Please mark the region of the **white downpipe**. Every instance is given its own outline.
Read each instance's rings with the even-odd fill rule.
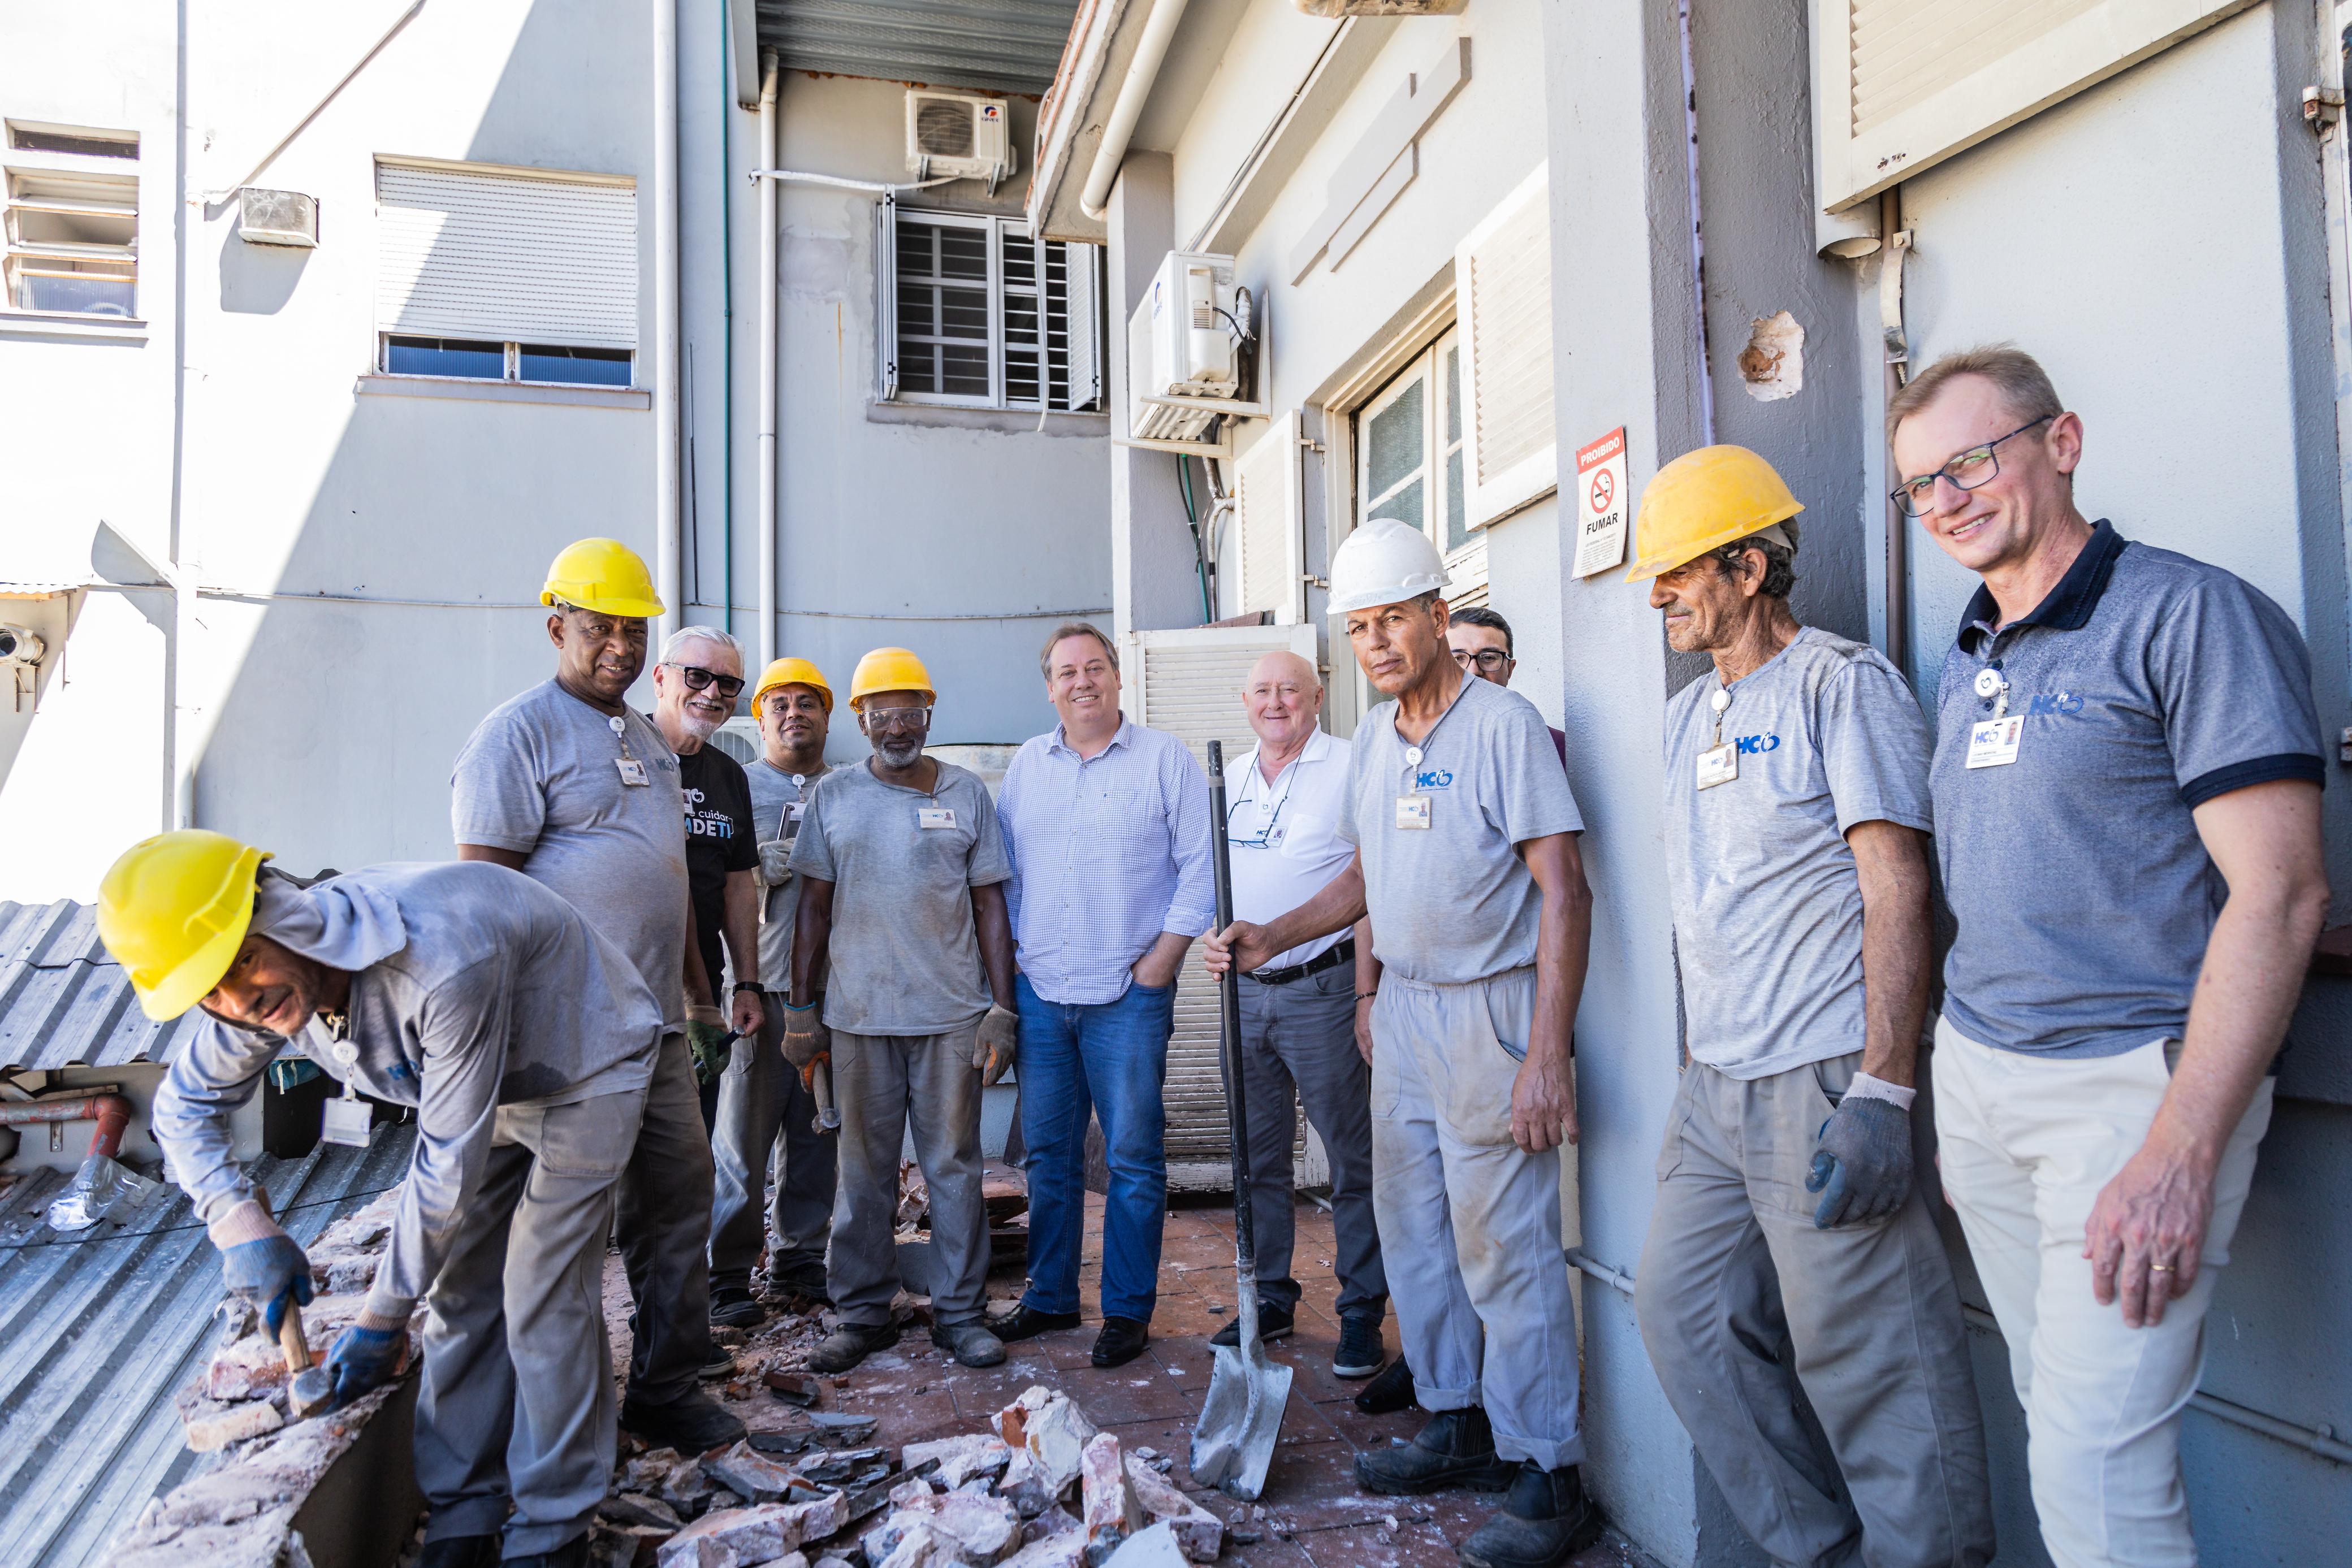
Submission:
[[[779,238],[779,190],[775,180],[760,180],[758,183],[759,242],[758,291],[759,370],[758,427],[758,609],[757,644],[760,671],[777,656],[780,562],[778,473],[778,440],[780,392],[776,310]],[[779,70],[774,55],[765,56],[759,106],[758,160],[762,167],[773,165],[778,156]]]
[[[1081,210],[1088,218],[1102,219],[1135,128],[1186,5],[1186,0],[1155,0],[1120,86],[1080,198]]]
[[[654,387],[656,485],[656,588],[664,607],[656,643],[687,622],[683,600],[683,539],[680,523],[679,466],[678,101],[677,98],[677,0],[654,0],[653,69],[654,157]]]

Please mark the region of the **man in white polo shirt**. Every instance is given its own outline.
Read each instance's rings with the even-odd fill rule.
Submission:
[[[1381,1370],[1387,1289],[1371,1197],[1370,1068],[1356,1043],[1354,1019],[1360,925],[1303,942],[1241,977],[1242,1074],[1250,1113],[1250,1148],[1261,1334],[1269,1340],[1291,1333],[1301,1291],[1291,1271],[1294,1236],[1292,1154],[1295,1094],[1323,1143],[1330,1166],[1340,1333],[1332,1370],[1339,1378],[1366,1378]],[[1276,650],[1259,658],[1242,693],[1257,745],[1229,772],[1228,836],[1236,918],[1264,925],[1298,907],[1350,868],[1356,850],[1335,831],[1344,810],[1352,746],[1318,727],[1325,693],[1314,665],[1296,653]],[[1230,1322],[1211,1343],[1236,1345],[1239,1327]]]

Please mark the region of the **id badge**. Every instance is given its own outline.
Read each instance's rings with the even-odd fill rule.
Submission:
[[[786,819],[790,823],[798,824],[803,821],[806,805],[805,800],[795,800],[787,805]]]
[[[1704,790],[1734,780],[1738,776],[1737,752],[1734,745],[1725,744],[1704,749],[1697,754],[1696,767],[1696,788]]]
[[[919,830],[952,830],[956,825],[954,810],[950,808],[919,808],[918,814]]]
[[[373,1109],[368,1102],[346,1094],[324,1102],[320,1137],[323,1142],[362,1148],[369,1145]]]
[[[1429,830],[1432,826],[1432,797],[1425,794],[1411,794],[1398,797],[1395,805],[1395,827],[1401,830]]]
[[[631,758],[614,758],[614,764],[624,787],[649,787],[650,781],[645,765],[641,760]]]
[[[2021,748],[2023,716],[2013,716],[1976,722],[1971,727],[1964,767],[1968,769],[2011,765],[2016,761]]]

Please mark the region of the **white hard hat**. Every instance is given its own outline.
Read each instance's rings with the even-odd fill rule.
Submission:
[[[1447,587],[1451,581],[1436,547],[1421,529],[1392,518],[1373,519],[1349,535],[1339,547],[1332,560],[1328,612],[1335,615],[1410,600]]]

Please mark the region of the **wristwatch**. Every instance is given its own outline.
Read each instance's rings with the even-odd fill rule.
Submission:
[[[763,988],[761,983],[756,980],[737,980],[731,988],[732,993],[739,994],[747,990],[760,993]]]

